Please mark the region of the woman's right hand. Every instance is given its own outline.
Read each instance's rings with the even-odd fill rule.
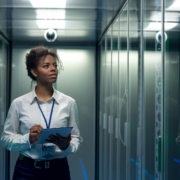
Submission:
[[[38,138],[40,134],[43,129],[44,128],[40,125],[35,125],[30,128],[29,139],[30,144],[33,144]]]

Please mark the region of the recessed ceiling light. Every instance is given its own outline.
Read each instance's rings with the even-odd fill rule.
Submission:
[[[143,30],[148,31],[161,31],[162,29],[162,23],[160,22],[150,22],[148,26]],[[165,23],[165,30],[167,31],[172,29],[179,24],[175,23]]]
[[[36,20],[36,22],[39,28],[44,29],[49,29],[47,28],[54,29],[64,29],[65,27],[65,20],[59,20],[56,19],[52,20]]]
[[[165,9],[168,11],[179,11],[180,9],[180,5],[179,0],[177,0],[173,2],[174,3]]]
[[[33,6],[33,7],[38,8],[65,8],[66,6],[66,0],[30,0],[30,1]]]

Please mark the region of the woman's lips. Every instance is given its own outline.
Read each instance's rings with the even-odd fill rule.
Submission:
[[[50,75],[51,78],[56,78],[58,76],[55,74]]]

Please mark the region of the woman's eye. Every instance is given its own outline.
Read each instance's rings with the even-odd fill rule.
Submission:
[[[48,65],[45,65],[42,67],[47,68],[48,68]]]
[[[52,65],[56,68],[57,68],[57,64]]]

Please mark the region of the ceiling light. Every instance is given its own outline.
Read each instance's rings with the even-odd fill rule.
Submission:
[[[162,29],[162,23],[160,22],[150,22],[148,26],[143,30],[148,31],[161,31]],[[171,30],[172,29],[179,24],[175,23],[165,23],[165,31]]]
[[[49,29],[47,28],[54,29],[64,29],[65,27],[65,20],[37,20],[36,22],[39,28],[44,29]]]
[[[39,20],[36,20],[36,22],[39,28],[44,29],[49,29],[47,28],[54,29],[64,29],[65,27],[65,16],[66,0],[30,0],[31,3],[34,8],[46,8],[44,9],[40,9],[36,10],[36,18]],[[52,9],[53,8],[55,9]]]
[[[33,7],[38,8],[65,8],[66,6],[66,0],[30,0],[30,1],[33,6]]]
[[[63,9],[36,9],[36,18],[39,19],[55,19],[55,18],[60,20],[65,19],[65,15],[66,11]]]
[[[173,2],[173,4],[167,8],[165,9],[168,11],[179,11],[180,9],[180,5],[179,0],[175,0],[177,1]]]
[[[36,16],[38,20],[36,20],[36,22],[39,28],[44,29],[49,29],[47,28],[56,29],[64,29],[65,27],[65,10],[51,10],[47,9],[49,10],[37,10],[36,12]]]

